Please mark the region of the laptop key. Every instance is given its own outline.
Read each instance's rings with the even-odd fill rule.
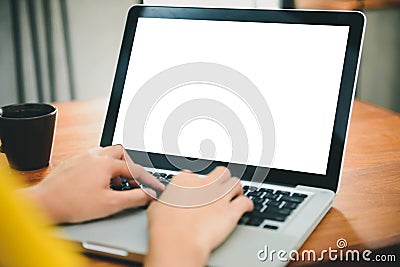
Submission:
[[[243,191],[245,192],[249,190],[249,186],[245,185],[244,187],[243,185]]]
[[[274,207],[267,207],[264,211],[263,213],[275,213],[280,215],[284,215],[286,216],[290,215],[292,211],[291,209],[287,209],[283,208],[282,209]]]
[[[264,220],[262,218],[258,217],[253,217],[255,218],[251,218],[246,224],[247,225],[254,226],[258,226],[262,223],[263,223]]]
[[[250,217],[251,218],[249,221],[254,218],[258,218],[262,220],[267,219],[276,221],[283,222],[285,221],[288,215],[283,215],[275,213],[268,213],[256,211],[253,210],[253,211],[247,214],[246,212],[246,217]]]
[[[265,224],[263,228],[267,229],[276,230],[278,229],[278,226],[272,225],[270,225],[266,224],[266,226]]]
[[[268,219],[272,217],[277,216],[286,217],[290,215],[286,213],[288,212],[276,213],[278,212],[266,212],[266,211],[268,208],[263,211],[264,212],[254,210],[248,215],[252,218],[256,217],[264,219]]]
[[[264,208],[264,205],[260,203],[255,203],[254,206],[254,210],[259,211],[263,208]]]
[[[307,198],[308,195],[300,193],[293,193],[293,195],[294,197]]]
[[[262,198],[253,198],[252,200],[254,204],[260,204],[264,202],[266,200]]]
[[[269,193],[267,193],[262,197],[275,200],[279,197],[279,194]]]
[[[286,195],[290,195],[291,193],[287,191],[278,190],[274,193],[277,194]]]
[[[269,206],[275,207],[279,207],[283,202],[279,201],[277,201],[269,199],[269,200],[266,204]]]
[[[282,196],[280,200],[283,201],[296,203],[300,203],[303,202],[304,198],[296,197],[289,196],[283,195],[285,196]]]
[[[297,208],[298,206],[298,204],[296,203],[291,202],[286,202],[283,206],[283,208],[293,209],[292,210]]]
[[[158,180],[165,186],[167,186],[170,182],[171,181],[165,178],[160,176],[161,177],[157,177]]]
[[[273,189],[261,188],[260,187],[257,191],[269,193],[273,193]]]
[[[284,222],[286,220],[287,216],[281,215],[274,213],[268,213],[262,218],[271,220],[275,221]]]
[[[254,191],[249,193],[248,192],[247,196],[258,197],[260,197],[263,193],[264,195],[264,192]]]

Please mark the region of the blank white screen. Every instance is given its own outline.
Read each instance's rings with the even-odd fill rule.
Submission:
[[[181,64],[195,62],[212,62],[228,66],[247,76],[258,88],[265,98],[274,119],[276,144],[273,163],[257,162],[260,145],[256,136],[252,139],[250,130],[249,146],[250,156],[248,162],[235,162],[238,163],[320,174],[326,174],[327,163],[346,47],[349,26],[263,23],[172,19],[139,18],[114,135],[113,144],[124,144],[127,149],[169,154],[162,149],[160,141],[163,119],[153,124],[153,128],[146,133],[146,148],[135,145],[134,139],[128,148],[123,141],[123,129],[127,109],[136,91],[148,80],[161,71]],[[189,138],[182,138],[180,145],[183,156],[197,156],[196,148],[190,149],[192,145]],[[221,161],[231,161],[229,142],[220,143],[220,150],[215,159]],[[245,121],[247,114],[238,106],[235,111]],[[199,132],[205,131],[200,122],[197,127]],[[203,92],[212,91],[205,85]],[[154,125],[161,125],[157,131]],[[222,139],[215,135],[216,140]]]

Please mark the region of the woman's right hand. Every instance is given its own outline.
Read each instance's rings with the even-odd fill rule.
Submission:
[[[200,178],[195,174],[188,172],[183,172],[173,178],[171,182],[176,185],[186,187],[191,187],[210,186],[211,190],[215,190],[223,192],[227,192],[217,200],[208,204],[197,207],[179,207],[165,204],[165,200],[170,194],[168,186],[161,196],[160,200],[154,201],[149,205],[148,212],[149,240],[149,250],[145,262],[145,266],[204,266],[212,250],[219,246],[235,228],[239,220],[244,213],[253,210],[253,204],[251,200],[244,195],[240,182],[237,178],[232,178],[229,170],[223,167],[218,167],[205,178]]]

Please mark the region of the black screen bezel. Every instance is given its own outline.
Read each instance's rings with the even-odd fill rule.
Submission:
[[[266,182],[295,186],[302,185],[329,189],[335,192],[337,191],[341,170],[350,113],[354,95],[355,81],[357,75],[360,52],[363,37],[365,21],[365,16],[361,12],[338,11],[271,10],[210,8],[166,7],[135,5],[130,9],[127,19],[117,67],[100,145],[105,146],[111,145],[113,137],[123,90],[134,38],[138,17],[177,19],[182,19],[228,21],[240,21],[274,23],[329,25],[338,25],[349,26],[349,32],[335,117],[326,175],[315,174],[277,169],[271,169],[268,174]],[[169,162],[165,155],[131,150],[129,152],[134,161],[145,166],[152,166],[162,169],[176,170]],[[249,180],[256,167],[252,166],[246,166],[246,170],[240,179]],[[206,173],[215,167],[220,165],[227,166],[226,162],[209,162],[211,166],[202,172]],[[149,165],[146,154],[151,158],[152,165]],[[181,157],[174,156],[177,160]]]

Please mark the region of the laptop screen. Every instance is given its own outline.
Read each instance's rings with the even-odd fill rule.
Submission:
[[[126,149],[235,163],[326,175],[328,159],[349,30],[350,26],[222,21],[156,18],[140,17],[138,20],[112,143],[123,144]],[[239,94],[220,84],[195,81],[182,83],[172,88],[166,88],[163,94],[156,96],[157,101],[150,100],[152,92],[146,88],[152,108],[147,114],[134,114],[127,120],[130,106],[136,104],[132,101],[144,85],[157,75],[175,67],[197,62],[215,64],[235,71],[245,77],[256,87],[270,111],[273,127],[268,127],[274,138],[273,157],[265,161],[261,156],[266,146],[260,133],[260,122],[255,119],[253,107]],[[199,99],[208,99],[199,106],[193,104],[193,108],[203,109],[179,125],[178,136],[162,137],[167,123],[172,123],[169,117],[183,105]],[[240,125],[240,129],[232,127],[234,133],[244,129],[247,136],[245,144],[248,156],[244,159],[235,154],[231,133],[227,130],[227,124]],[[128,123],[135,127],[135,116],[147,117],[142,140],[123,136]],[[219,103],[229,108],[235,116],[222,123],[217,119],[210,118],[210,112],[212,103]],[[176,146],[170,146],[164,142],[176,142]]]

